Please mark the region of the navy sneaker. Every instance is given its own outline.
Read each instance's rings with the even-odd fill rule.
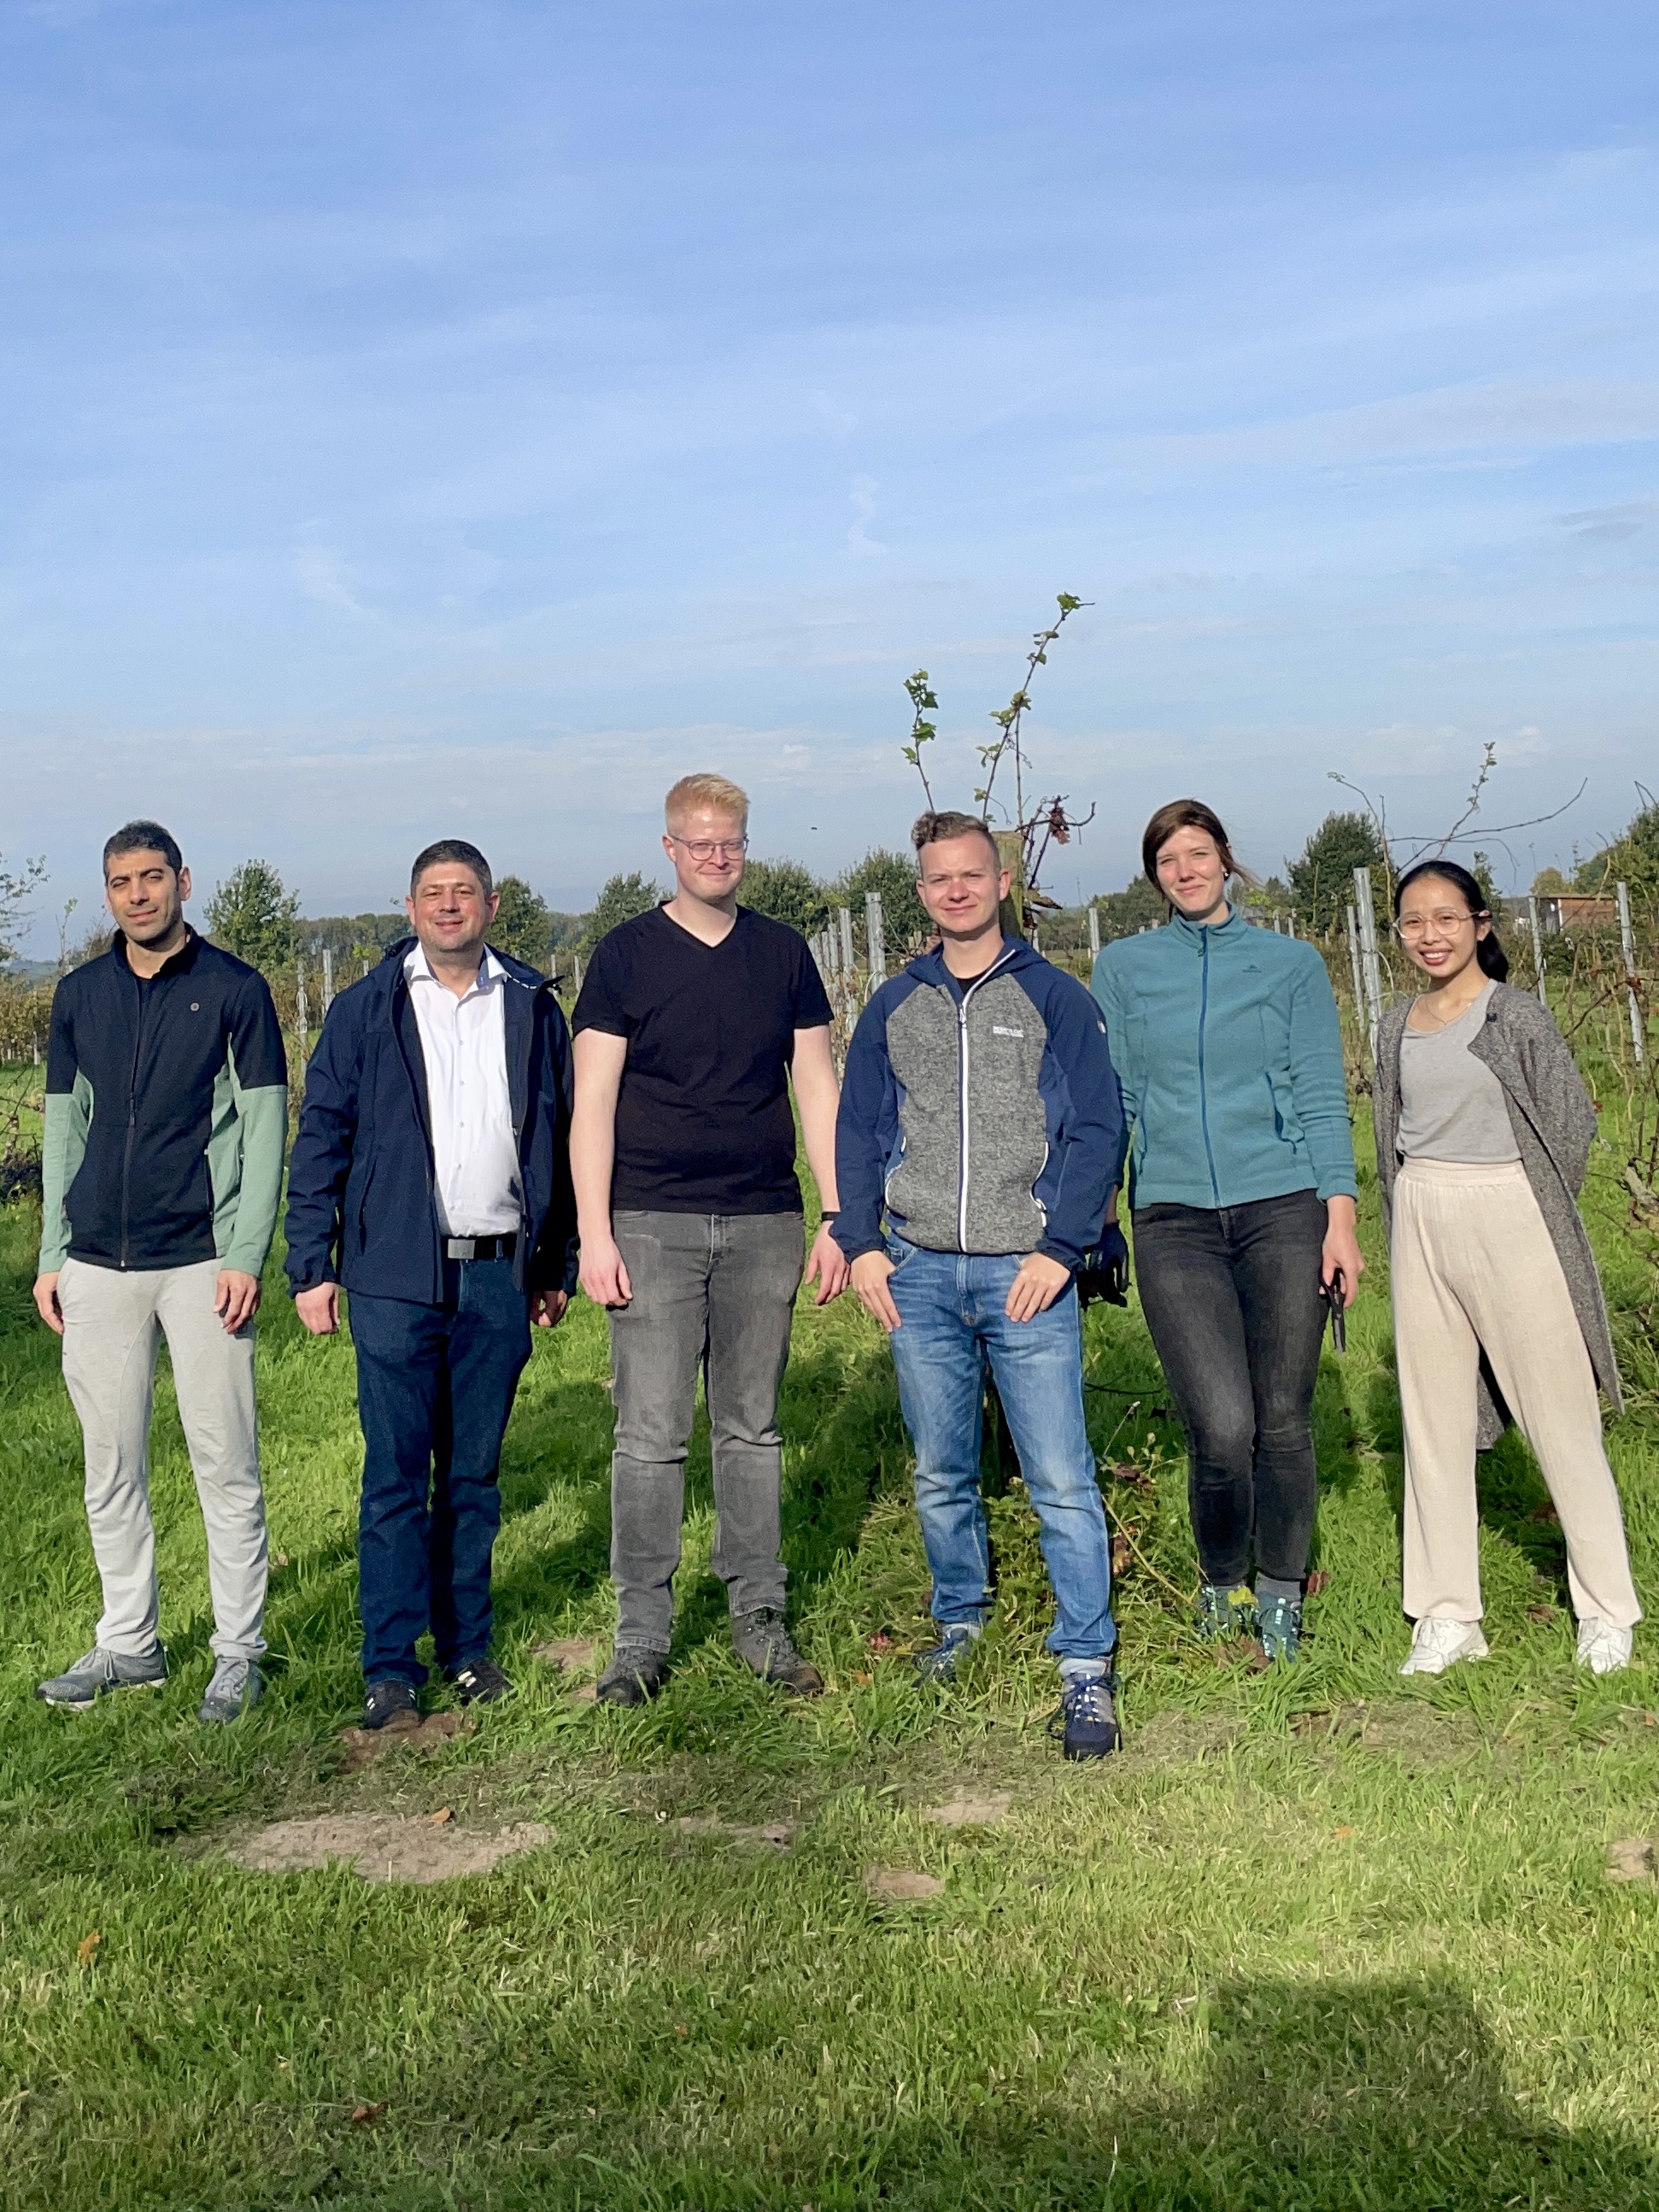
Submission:
[[[454,1668],[449,1677],[462,1704],[499,1702],[513,1695],[513,1686],[504,1672],[487,1656],[479,1656]]]
[[[362,1726],[368,1730],[379,1730],[402,1722],[418,1723],[418,1711],[415,1688],[403,1679],[387,1679],[368,1684]]]
[[[953,1680],[960,1662],[973,1649],[981,1632],[978,1626],[964,1623],[951,1623],[940,1626],[939,1642],[915,1653],[913,1664],[919,1680],[944,1686]]]
[[[1098,1674],[1063,1674],[1060,1706],[1048,1724],[1048,1734],[1060,1735],[1066,1760],[1083,1760],[1106,1756],[1119,1747],[1121,1735],[1115,1705],[1117,1679],[1109,1672]]]

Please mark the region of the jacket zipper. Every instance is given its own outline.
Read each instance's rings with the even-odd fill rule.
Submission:
[[[966,1253],[967,1215],[969,1185],[969,1055],[968,1036],[968,1003],[974,992],[1012,956],[1012,951],[1004,953],[980,976],[965,988],[958,1008],[959,1044],[959,1174],[958,1231],[959,1249]]]
[[[134,977],[138,1002],[124,1158],[121,1216],[120,1268],[126,1269],[130,1263],[130,1207],[131,1175],[137,1136],[137,1099],[147,1001],[143,982]]]
[[[1201,977],[1200,1024],[1198,1041],[1198,1072],[1201,1127],[1214,1204],[1219,1208],[1220,1200],[1207,1116],[1205,1041],[1206,1019],[1209,958],[1209,930],[1205,927],[1201,941]]]

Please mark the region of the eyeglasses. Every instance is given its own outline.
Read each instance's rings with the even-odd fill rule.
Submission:
[[[671,842],[680,845],[696,862],[706,862],[718,855],[721,860],[740,858],[746,850],[749,841],[746,836],[734,840],[685,840],[668,832]]]
[[[1441,909],[1427,916],[1410,915],[1397,921],[1395,925],[1395,933],[1404,941],[1411,941],[1423,936],[1431,926],[1442,934],[1487,918],[1484,911],[1479,915],[1465,910]]]

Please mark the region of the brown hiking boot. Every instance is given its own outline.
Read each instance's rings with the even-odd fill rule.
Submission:
[[[762,1679],[775,1682],[793,1693],[808,1696],[820,1694],[824,1686],[817,1670],[799,1654],[787,1630],[781,1611],[766,1607],[732,1619],[732,1644],[738,1656]]]

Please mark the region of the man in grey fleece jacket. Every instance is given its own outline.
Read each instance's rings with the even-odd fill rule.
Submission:
[[[978,1489],[981,1409],[987,1364],[994,1377],[1035,1511],[1057,1605],[1049,1647],[1060,1662],[1063,1702],[1057,1719],[1067,1759],[1097,1757],[1116,1747],[1109,1540],[1084,1414],[1076,1272],[1101,1238],[1107,1198],[1117,1171],[1123,1122],[1103,1024],[1086,991],[1019,940],[1003,938],[999,915],[1010,883],[984,822],[960,813],[928,813],[915,825],[921,898],[942,941],[876,992],[860,1018],[848,1056],[837,1127],[838,1243],[851,1262],[854,1288],[890,1335],[906,1422],[915,1443],[916,1498],[933,1577],[939,1639],[916,1662],[927,1678],[947,1680],[981,1631],[992,1607],[986,1519]]]

